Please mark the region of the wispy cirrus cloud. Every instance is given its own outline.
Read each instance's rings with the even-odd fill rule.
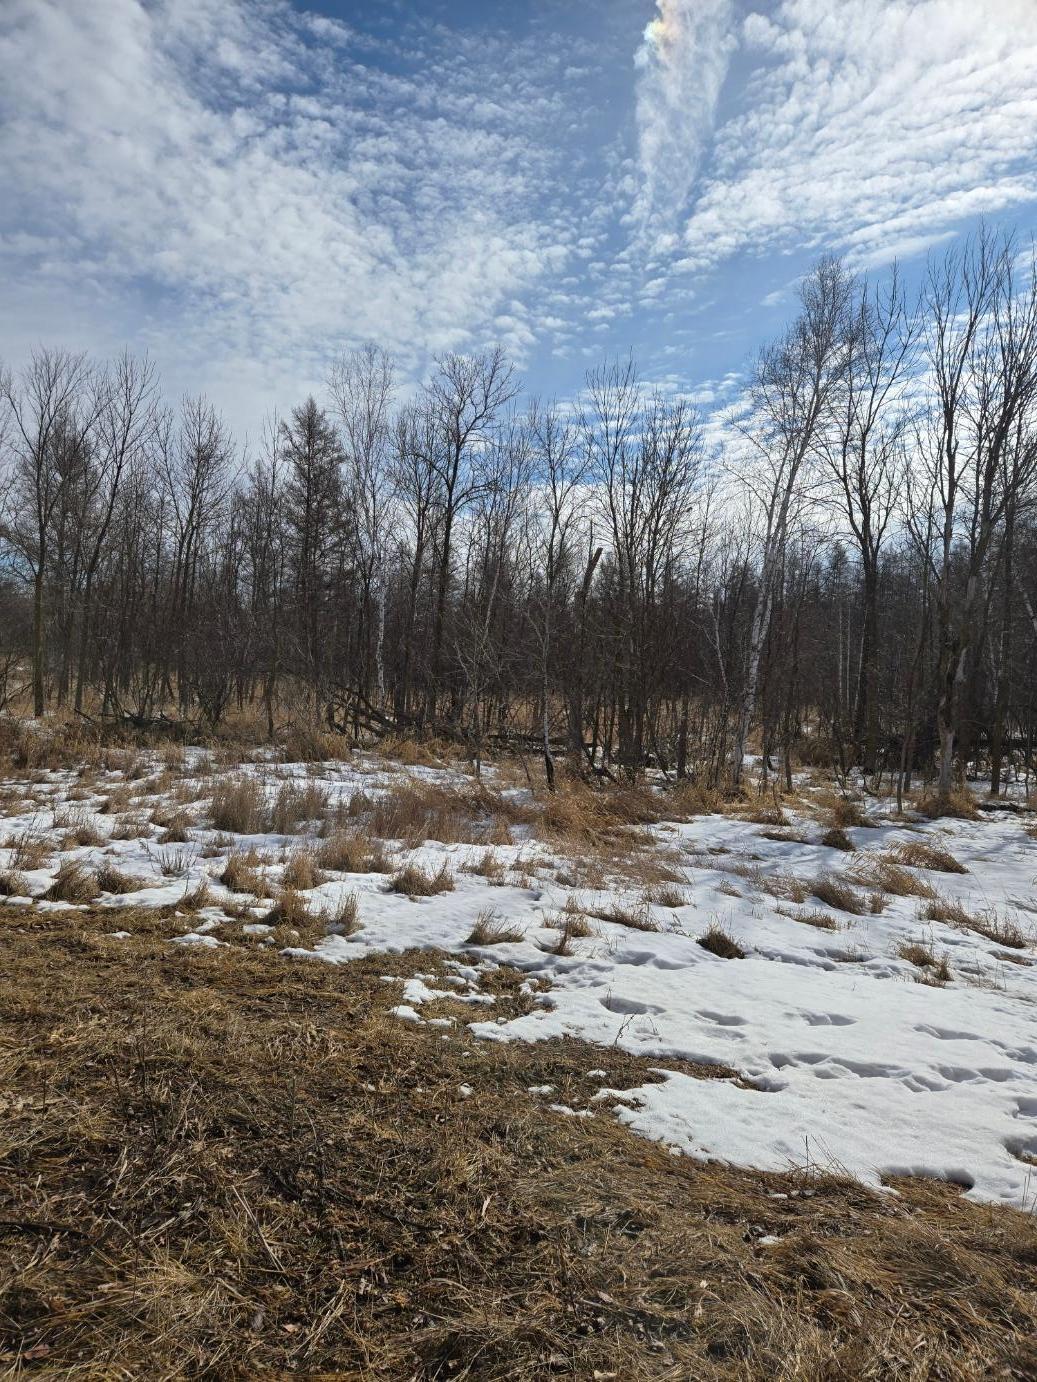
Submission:
[[[648,24],[635,57],[639,179],[633,215],[639,230],[665,245],[672,236],[677,215],[685,206],[708,146],[720,92],[735,45],[733,0],[657,0],[658,15]]]

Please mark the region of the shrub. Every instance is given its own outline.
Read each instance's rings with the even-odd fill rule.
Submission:
[[[96,875],[73,860],[67,860],[62,863],[52,884],[45,894],[47,899],[77,904],[87,903],[96,899],[101,891]]]
[[[697,944],[714,955],[726,959],[738,959],[745,958],[746,953],[730,934],[717,923],[713,923],[702,937],[698,938]]]
[[[445,860],[435,874],[412,864],[407,865],[392,877],[389,887],[391,891],[413,897],[430,896],[453,890],[454,886],[454,879]]]

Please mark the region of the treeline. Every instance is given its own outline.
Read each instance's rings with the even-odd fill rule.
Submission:
[[[270,733],[304,713],[353,738],[405,733],[462,737],[477,760],[492,742],[525,742],[543,754],[549,781],[560,753],[588,772],[636,774],[649,764],[712,784],[739,780],[751,745],[788,774],[797,761],[930,776],[945,793],[967,765],[990,773],[994,789],[1032,762],[1037,589],[1037,305],[1031,260],[987,230],[930,268],[918,298],[909,302],[897,273],[871,283],[824,259],[801,285],[799,311],[783,337],[761,351],[739,404],[706,424],[686,401],[645,388],[631,362],[596,369],[575,406],[524,399],[502,351],[441,357],[420,391],[401,399],[391,358],[372,346],[338,360],[321,401],[311,398],[267,426],[262,445],[243,456],[214,409],[201,397],[165,405],[151,362],[128,355],[103,366],[64,351],[38,349],[21,369],[0,370],[0,446],[4,476],[0,700],[30,694],[37,716],[52,707],[144,725],[167,716],[218,728],[230,712],[252,706]]]

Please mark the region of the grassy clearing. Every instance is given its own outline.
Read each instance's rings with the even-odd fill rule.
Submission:
[[[32,917],[14,909],[0,913],[6,964],[0,972],[0,1093],[7,1107],[0,1137],[0,1360],[17,1373],[31,1364],[59,1376],[327,1376],[510,1379],[561,1376],[749,1378],[1033,1376],[1037,1363],[1037,1224],[1022,1214],[971,1205],[953,1187],[903,1181],[894,1200],[824,1174],[769,1175],[699,1165],[631,1135],[603,1109],[591,1118],[553,1117],[527,1090],[550,1083],[560,1103],[584,1108],[602,1082],[625,1089],[651,1079],[646,1061],[574,1042],[501,1046],[400,1022],[387,1015],[399,991],[379,977],[437,968],[435,956],[374,957],[341,967],[304,964],[246,948],[185,952],[166,944],[169,922],[140,912],[123,920],[131,940],[107,940],[111,917],[54,913]],[[502,969],[494,978],[501,1014],[522,1011],[521,976]]]

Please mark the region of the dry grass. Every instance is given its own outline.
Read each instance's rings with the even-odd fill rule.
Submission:
[[[2,870],[0,874],[0,897],[29,896],[29,885],[23,875],[13,870]]]
[[[297,890],[306,891],[319,886],[325,881],[324,875],[317,864],[314,852],[307,850],[297,850],[291,854],[283,869],[282,880],[285,886]]]
[[[827,906],[855,915],[864,915],[868,908],[867,899],[851,884],[832,875],[825,875],[815,880],[811,886],[812,893],[821,902]]]
[[[926,905],[922,914],[926,920],[948,924],[960,930],[971,931],[1008,948],[1020,950],[1028,947],[1030,941],[1016,922],[1003,916],[994,907],[976,912],[969,911],[963,904],[936,896]]]
[[[361,834],[338,831],[321,841],[315,852],[316,862],[323,869],[334,872],[355,873],[388,873],[392,867],[392,861],[381,843]]]
[[[950,981],[952,977],[946,956],[937,957],[930,944],[919,942],[901,944],[897,952],[900,958],[925,971],[924,982],[936,985],[942,985]]]
[[[275,927],[285,927],[303,933],[312,927],[317,918],[310,910],[305,898],[291,887],[285,887],[279,891],[273,906],[263,919],[266,923]]]
[[[858,855],[850,875],[851,879],[860,886],[875,892],[880,892],[895,896],[916,897],[926,899],[935,898],[935,891],[929,883],[887,856]]]
[[[387,1014],[399,990],[378,977],[435,968],[434,956],[375,957],[339,967],[296,964],[262,947],[184,952],[167,944],[167,923],[125,918],[131,940],[107,941],[110,914],[88,932],[89,914],[29,919],[14,909],[3,916],[5,965],[0,970],[0,1093],[6,1110],[0,1142],[0,1363],[58,1377],[361,1377],[372,1382],[457,1377],[497,1382],[564,1377],[739,1379],[953,1379],[1033,1376],[1037,1365],[1037,1227],[1029,1216],[967,1203],[952,1186],[899,1180],[895,1200],[816,1172],[772,1175],[699,1164],[632,1135],[602,1110],[590,1118],[553,1117],[526,1090],[551,1083],[560,1102],[582,1109],[603,1081],[589,1072],[605,1065],[610,1086],[628,1089],[653,1079],[650,1062],[570,1041],[503,1045],[398,1022]],[[501,1012],[522,1012],[522,976],[503,969],[494,977]]]
[[[279,788],[270,811],[269,827],[274,833],[285,835],[296,833],[306,825],[317,825],[325,819],[328,813],[329,803],[327,790],[315,783],[308,782],[300,786],[289,782]]]
[[[13,869],[31,871],[41,868],[48,862],[53,852],[53,846],[45,831],[40,826],[30,825],[5,840],[5,847],[11,851],[10,865]]]
[[[588,914],[599,920],[611,923],[642,932],[656,932],[659,928],[651,913],[651,905],[649,899],[644,899],[637,903],[633,904],[612,900],[607,906],[590,910]]]
[[[264,833],[269,815],[265,792],[261,784],[251,777],[231,777],[219,781],[213,794],[212,807],[212,821],[214,829],[238,835],[252,835]]]
[[[787,908],[777,907],[776,911],[781,915],[797,922],[805,924],[821,930],[832,931],[838,930],[838,923],[835,918],[823,912],[816,910],[797,912]]]
[[[647,896],[648,900],[656,905],[674,910],[678,910],[688,904],[687,894],[680,887],[670,883],[665,883],[650,890]]]
[[[445,860],[435,873],[413,864],[408,864],[392,877],[389,885],[391,891],[413,897],[427,897],[454,890],[455,882],[448,865]]]
[[[815,802],[820,809],[827,827],[836,830],[851,828],[871,827],[873,823],[868,816],[863,803],[858,799],[828,790],[817,795]]]
[[[348,936],[354,934],[361,929],[359,896],[356,892],[342,894],[334,906],[321,908],[319,918],[328,933]]]
[[[934,820],[943,817],[969,820],[977,819],[979,813],[973,795],[965,789],[959,787],[946,794],[933,793],[921,796],[915,803],[919,813]]]
[[[105,840],[93,822],[92,816],[80,807],[65,807],[54,812],[54,830],[63,832],[60,846],[62,850],[100,845]]]
[[[255,849],[244,853],[233,853],[228,856],[219,881],[232,892],[249,894],[261,898],[271,896],[270,882],[260,868],[262,861]]]
[[[851,839],[841,827],[830,827],[822,834],[820,842],[823,846],[845,852],[852,852],[856,848]]]
[[[96,871],[97,883],[102,891],[113,894],[125,894],[145,888],[147,884],[145,880],[122,872],[114,865],[109,862],[104,862]]]
[[[518,943],[524,938],[524,930],[520,927],[509,924],[490,908],[481,910],[465,944],[476,946],[488,946],[505,943]]]
[[[101,889],[96,875],[81,864],[73,860],[65,860],[60,866],[52,884],[45,894],[46,899],[75,904],[89,903],[99,896]]]
[[[110,836],[110,840],[135,840],[150,838],[151,828],[148,818],[141,812],[130,812],[120,816],[113,829]]]
[[[721,958],[728,959],[738,959],[745,958],[746,953],[729,932],[717,923],[713,923],[697,942],[704,949]]]
[[[894,862],[913,868],[955,874],[966,874],[969,870],[946,850],[924,841],[912,840],[894,845],[889,853]]]
[[[184,849],[172,846],[168,846],[158,850],[157,857],[161,873],[165,877],[183,877],[189,870],[192,856]]]
[[[483,851],[479,858],[468,863],[463,866],[463,872],[483,877],[489,882],[499,885],[505,881],[507,870],[507,866],[497,853],[491,848]]]
[[[163,845],[184,844],[190,841],[190,831],[194,823],[190,814],[181,808],[168,809],[152,812],[152,823],[160,827],[161,831],[158,842]]]

